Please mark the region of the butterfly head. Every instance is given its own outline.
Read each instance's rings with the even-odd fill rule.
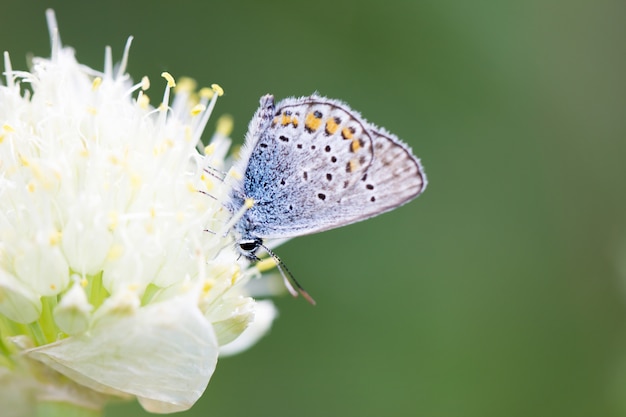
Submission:
[[[262,239],[258,238],[253,238],[247,237],[238,239],[236,243],[237,249],[240,254],[246,258],[252,261],[256,261],[259,259],[256,255],[256,253],[262,245]]]

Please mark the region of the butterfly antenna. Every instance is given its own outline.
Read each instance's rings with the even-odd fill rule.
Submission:
[[[271,250],[267,246],[260,244],[274,260],[287,288],[293,296],[301,295],[312,305],[316,305],[316,302],[295,278],[289,270],[283,261]]]

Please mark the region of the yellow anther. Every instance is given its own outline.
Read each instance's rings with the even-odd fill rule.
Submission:
[[[255,202],[254,203],[254,199],[250,198],[246,198],[244,202],[244,206],[248,209],[252,208]]]
[[[178,82],[176,86],[175,92],[183,92],[181,91],[190,92],[196,90],[197,86],[197,82],[193,78],[187,77],[181,77]]]
[[[150,81],[148,77],[147,76],[143,76],[141,80],[141,89],[144,91],[150,88]]]
[[[89,105],[86,109],[88,113],[92,115],[96,115],[97,113],[97,109],[94,107],[90,106]]]
[[[243,178],[242,174],[238,171],[234,169],[230,169],[228,173],[228,175],[236,180],[240,180]]]
[[[205,106],[201,104],[196,104],[191,110],[191,114],[192,116],[196,116],[201,113],[206,109],[206,106]]]
[[[270,257],[263,259],[255,264],[255,267],[261,272],[265,272],[272,269],[276,267],[277,264],[274,258]]]
[[[234,124],[233,117],[230,115],[225,114],[225,115],[220,116],[217,122],[217,127],[216,129],[218,133],[227,137],[232,133],[233,128]]]
[[[211,88],[205,87],[203,88],[201,88],[199,92],[200,97],[208,99],[211,99],[215,93]]]
[[[208,144],[210,145],[205,146],[204,151],[205,156],[209,156],[213,154],[215,151],[216,147],[215,143]]]
[[[80,281],[80,285],[84,288],[86,288],[88,284],[88,280],[87,279],[83,277]]]
[[[214,282],[211,280],[206,280],[203,284],[202,288],[202,292],[206,295],[214,286]]]
[[[29,166],[30,164],[29,160],[27,158],[20,154],[18,154],[18,158],[20,163],[24,166]]]
[[[142,184],[142,177],[138,174],[132,174],[130,178],[131,185],[134,190],[136,190],[140,188]]]
[[[111,261],[119,259],[123,254],[124,252],[124,248],[122,245],[118,244],[113,244],[110,248],[106,256],[107,260],[111,260]]]
[[[108,228],[110,231],[114,231],[117,227],[119,223],[119,213],[115,211],[110,211],[108,214]]]
[[[99,88],[102,83],[102,78],[100,77],[95,77],[92,83],[92,90],[95,91]]]
[[[212,179],[207,177],[204,181],[205,187],[207,192],[211,192],[215,187],[215,183]]]
[[[3,124],[2,128],[5,132],[10,133],[15,132],[15,130],[12,126],[7,123],[6,123],[4,124]]]
[[[213,84],[212,83],[211,88],[216,94],[217,92],[218,96],[222,96],[224,94],[224,90],[217,84]]]
[[[49,237],[49,242],[50,246],[54,246],[58,245],[61,240],[62,234],[60,231],[55,231],[51,233]]]
[[[166,79],[169,87],[172,88],[176,86],[176,83],[172,75],[167,72],[163,72],[162,71],[161,76]]]
[[[137,102],[141,109],[146,109],[149,107],[150,101],[149,97],[145,94],[142,92],[140,92],[139,96],[138,94]]]

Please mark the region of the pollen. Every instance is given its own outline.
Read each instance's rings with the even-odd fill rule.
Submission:
[[[204,184],[207,191],[210,191],[214,189],[215,188],[215,184],[210,178],[203,174],[201,178]]]
[[[224,91],[222,87],[217,84],[213,84],[212,83],[211,88],[216,94],[217,92],[218,96],[222,96],[224,95]]]
[[[18,157],[19,161],[20,162],[22,166],[28,167],[30,164],[29,160],[25,157],[22,155],[18,153]]]
[[[182,92],[191,92],[196,90],[197,86],[197,82],[193,78],[187,77],[181,77],[177,84],[175,89],[175,93]]]
[[[216,148],[216,144],[214,143],[210,143],[210,144],[204,147],[204,154],[205,156],[209,156],[213,154],[214,153]],[[201,176],[204,177],[204,175]]]
[[[55,246],[59,244],[61,240],[62,234],[60,231],[55,231],[51,233],[49,237],[49,242],[50,246]]]
[[[199,94],[200,97],[209,100],[213,97],[215,93],[211,88],[205,87],[200,89]]]
[[[168,87],[172,88],[176,86],[176,83],[174,78],[170,73],[166,72],[162,72],[161,75],[164,79],[166,79]]]
[[[132,174],[130,178],[130,182],[133,189],[136,190],[140,188],[142,184],[142,177],[138,174]]]
[[[142,92],[140,92],[137,99],[137,104],[138,102],[139,107],[145,110],[148,109],[150,102],[149,96]]]
[[[92,91],[96,91],[100,86],[102,83],[102,78],[100,77],[95,77],[92,83]]]
[[[227,137],[232,133],[233,128],[234,124],[233,117],[229,115],[223,115],[219,117],[217,123],[217,127],[216,129],[217,133],[221,134]]]
[[[241,275],[239,270],[238,269],[232,274],[231,279],[231,284],[234,285],[237,281]]]
[[[143,76],[141,80],[141,89],[144,91],[150,88],[150,81],[148,77],[147,76]]]
[[[202,104],[196,104],[191,110],[191,114],[192,116],[196,116],[202,113],[206,108],[206,106]]]
[[[118,260],[124,253],[124,247],[119,244],[115,244],[110,247],[108,252],[106,256],[106,259],[110,261]]]
[[[246,198],[244,204],[244,206],[248,209],[252,208],[253,207],[255,203],[254,199],[250,198]]]
[[[240,180],[243,178],[242,174],[238,171],[234,169],[230,169],[228,173],[228,175],[236,180]]]
[[[113,231],[118,227],[119,223],[119,213],[115,211],[110,211],[108,214],[108,230]]]
[[[277,264],[274,258],[270,257],[263,259],[255,264],[255,267],[261,272],[265,272],[274,268],[278,265]]]

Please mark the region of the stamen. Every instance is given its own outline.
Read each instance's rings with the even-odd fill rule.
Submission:
[[[113,67],[112,50],[110,46],[106,46],[105,49],[105,56],[104,73],[105,77],[110,78],[113,76]]]
[[[61,45],[61,41],[56,18],[54,10],[50,9],[46,9],[46,19],[48,27],[51,44],[51,58],[54,62],[58,56]]]
[[[4,53],[4,58],[5,76],[7,84],[7,86],[11,89],[13,89],[15,84],[14,83],[14,76],[10,59],[9,53],[6,50]]]
[[[197,125],[194,130],[194,134],[192,138],[192,143],[197,143],[200,141],[200,137],[205,128],[215,106],[216,101],[218,96],[223,94],[223,90],[218,84],[213,84],[212,87],[217,94],[213,94],[207,107]],[[202,95],[202,90],[200,91],[201,95]]]
[[[134,38],[131,35],[127,40],[124,51],[123,56],[118,69],[118,73],[116,78],[121,78],[125,74],[127,66],[129,54],[130,47]]]

